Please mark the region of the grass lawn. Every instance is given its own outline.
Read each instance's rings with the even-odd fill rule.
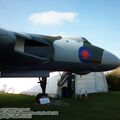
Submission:
[[[72,120],[120,120],[120,92],[111,92],[109,93],[105,93],[91,94],[89,95],[89,99],[87,100],[81,99],[83,100],[76,100],[72,98],[63,98],[59,100],[63,101],[61,102],[68,103],[68,105],[58,105],[60,106],[52,105],[48,106],[45,105],[43,106],[35,104],[35,98],[32,96],[20,95],[4,94],[0,94],[0,108],[5,107],[15,107],[26,108],[30,108],[32,112],[33,111],[58,111],[60,115],[56,116],[33,116],[33,120]]]

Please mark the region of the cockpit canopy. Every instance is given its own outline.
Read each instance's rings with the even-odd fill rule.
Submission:
[[[91,44],[86,38],[82,37],[81,38],[83,41],[84,42],[88,44]]]
[[[87,44],[91,44],[86,38],[82,37],[62,37],[62,38],[70,40],[74,40],[78,42],[83,42]]]

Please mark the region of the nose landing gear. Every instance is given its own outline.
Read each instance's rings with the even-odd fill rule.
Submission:
[[[37,83],[40,83],[40,86],[42,90],[42,95],[45,95],[46,93],[46,87],[47,81],[47,77],[41,77],[43,78],[39,78],[39,82]]]
[[[36,102],[40,104],[40,98],[44,98],[49,96],[46,94],[46,89],[47,81],[47,77],[41,77],[40,79],[39,77],[39,82],[37,83],[39,83],[42,90],[42,93],[39,93],[36,97]]]

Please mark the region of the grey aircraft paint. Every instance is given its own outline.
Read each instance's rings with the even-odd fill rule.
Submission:
[[[17,70],[17,76],[22,70],[22,74],[27,72],[27,76],[29,76],[28,72],[26,71],[30,71],[30,75],[31,77],[31,71],[35,71],[32,73],[43,71],[49,72],[52,71],[64,71],[73,72],[79,74],[87,74],[87,73],[95,71],[95,72],[102,71],[110,70],[115,68],[119,66],[120,62],[119,58],[107,51],[103,49],[96,46],[92,45],[89,41],[82,37],[80,38],[65,38],[61,36],[57,36],[55,37],[51,36],[39,35],[35,34],[19,33],[14,32],[1,29],[0,30],[0,70],[1,72],[6,73],[12,71],[12,73],[16,74],[15,70],[16,72]]]

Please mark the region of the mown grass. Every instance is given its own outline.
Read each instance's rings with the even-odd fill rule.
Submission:
[[[120,120],[120,92],[109,92],[111,93],[106,93],[90,94],[88,100],[80,99],[82,100],[76,100],[73,98],[66,98],[58,99],[56,100],[60,100],[64,103],[68,103],[68,105],[58,105],[60,106],[52,105],[43,105],[43,106],[35,104],[35,99],[33,96],[21,95],[4,94],[0,94],[0,108],[5,107],[11,107],[26,108],[30,108],[32,112],[33,111],[58,111],[60,115],[56,116],[33,116],[33,120],[72,120]]]

